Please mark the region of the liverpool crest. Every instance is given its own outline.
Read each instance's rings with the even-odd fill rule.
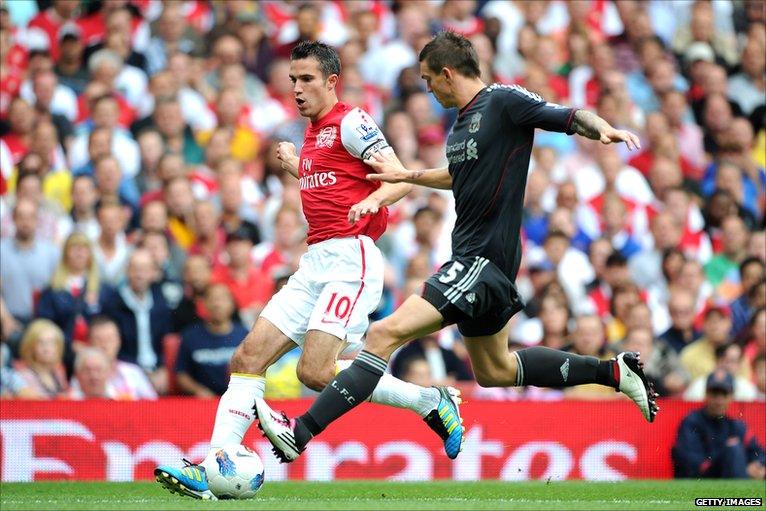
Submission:
[[[468,129],[469,133],[477,133],[480,128],[480,124],[482,116],[481,112],[476,112],[470,119],[470,123]]]
[[[316,139],[316,147],[321,148],[325,147],[329,148],[333,145],[337,135],[337,130],[335,126],[329,126],[324,128],[317,134]]]

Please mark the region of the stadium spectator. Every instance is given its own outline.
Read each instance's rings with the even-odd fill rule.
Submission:
[[[558,230],[550,230],[542,247],[545,256],[556,268],[557,279],[564,289],[571,303],[580,303],[585,294],[585,286],[594,279],[593,271],[585,254],[579,250],[571,246],[571,238],[562,231]]]
[[[715,369],[715,348],[730,343],[731,314],[729,309],[724,306],[710,306],[704,314],[702,337],[698,340],[687,346],[680,353],[680,361],[693,380],[699,377],[709,375]],[[744,364],[740,369],[740,373],[747,372]]]
[[[766,350],[757,355],[753,361],[753,370],[754,380],[757,390],[757,395],[756,399],[759,401],[766,401]]]
[[[217,207],[210,201],[196,201],[193,207],[194,242],[188,249],[189,254],[197,254],[205,256],[213,267],[223,263],[222,257],[226,243],[226,234],[220,223],[220,213]]]
[[[675,281],[670,284],[673,286],[677,286],[690,292],[695,297],[695,327],[700,329],[702,324],[703,314],[706,310],[706,306],[713,300],[714,292],[710,283],[706,280],[702,265],[698,261],[690,260],[684,263]]]
[[[525,307],[523,311],[525,316],[530,320],[535,318],[540,314],[542,300],[546,297],[546,291],[549,287],[551,283],[555,281],[556,277],[555,267],[545,257],[537,257],[527,261],[527,270],[529,283],[531,287],[529,291],[530,297],[526,300]],[[521,330],[526,330],[523,326]]]
[[[713,372],[722,370],[733,376],[734,387],[733,396],[733,401],[752,401],[756,399],[757,395],[757,390],[754,384],[750,380],[738,375],[737,374],[744,364],[749,363],[743,359],[742,352],[742,348],[736,344],[727,344],[716,347],[715,352],[715,367]],[[684,399],[690,401],[701,401],[704,399],[706,383],[708,375],[703,375],[692,381],[684,393]]]
[[[264,18],[261,9],[253,11],[244,10],[237,13],[235,17],[237,23],[236,34],[242,45],[242,62],[248,72],[254,74],[263,82],[267,82],[267,71],[274,57],[273,51],[265,30]]]
[[[571,343],[561,349],[565,351],[581,355],[595,356],[602,360],[607,360],[617,355],[607,344],[604,325],[599,317],[595,315],[581,315],[575,319],[575,327],[571,339]],[[620,396],[611,389],[595,384],[589,384],[564,389],[564,397],[571,399],[600,400],[616,399]]]
[[[401,349],[391,364],[391,372],[395,377],[402,378],[406,361],[412,357],[423,358],[427,361],[431,381],[438,385],[449,385],[459,381],[473,380],[473,376],[464,362],[452,351],[441,346],[437,336],[433,335],[421,338],[409,344]]]
[[[165,187],[173,180],[179,177],[187,177],[187,172],[182,157],[178,154],[166,152],[158,157],[154,175],[148,175],[144,176],[144,185],[146,188],[141,198],[140,204],[143,206],[153,201],[160,200],[164,200]],[[165,150],[164,142],[158,132],[153,129],[149,129],[149,133],[157,133],[159,140],[160,152]]]
[[[12,236],[4,236],[0,241],[0,296],[7,310],[15,320],[24,324],[29,322],[34,316],[34,302],[37,294],[45,288],[53,275],[59,260],[59,251],[47,238],[38,235],[38,207],[32,200],[21,198],[16,203],[13,209],[13,221],[16,229]]]
[[[110,393],[109,385],[110,365],[107,356],[102,350],[97,348],[85,347],[77,353],[74,366],[74,375],[71,381],[71,387],[66,395],[67,399],[76,400],[99,399],[115,399]]]
[[[28,102],[20,97],[15,97],[11,102],[7,111],[7,118],[8,128],[4,134],[0,138],[5,144],[12,158],[12,163],[15,165],[19,163],[24,155],[28,152],[32,139],[32,132],[36,118],[33,108]]]
[[[762,296],[766,289],[760,289],[756,287],[766,276],[766,266],[763,261],[753,256],[748,256],[739,264],[739,275],[741,294],[731,303],[732,317],[732,337],[739,338],[742,333],[742,329],[746,327],[747,323],[752,315],[753,311],[766,303],[758,303],[763,301]]]
[[[512,340],[517,341],[525,345],[533,345],[537,344],[555,349],[561,349],[567,344],[569,335],[568,326],[571,314],[568,308],[567,302],[554,294],[541,293],[539,313],[536,317],[525,320],[516,328],[512,331],[510,336]]]
[[[245,68],[241,65],[243,49],[241,41],[231,34],[223,34],[214,41],[208,62],[209,70],[202,79],[198,87],[209,103],[214,103],[220,91],[224,88],[232,86],[243,93],[248,103],[256,104],[266,99],[266,91],[263,83],[256,76],[245,74]]]
[[[25,381],[11,365],[12,356],[10,348],[4,343],[0,343],[0,400],[17,398],[20,399],[33,399],[36,394]]]
[[[693,411],[682,420],[671,452],[675,478],[730,478],[763,480],[766,475],[766,454],[742,421],[730,418],[726,414],[732,399],[734,384],[732,376],[721,369],[710,374],[706,382],[705,404],[702,408]]]
[[[680,353],[686,346],[691,344],[699,338],[701,334],[696,330],[694,325],[695,315],[695,297],[688,291],[680,287],[674,287],[670,290],[668,302],[668,309],[671,320],[671,325],[665,332],[660,335],[659,339],[663,341],[677,353]]]
[[[141,194],[141,205],[147,202],[144,198],[146,193],[151,190],[161,189],[161,183],[159,182],[158,171],[159,161],[163,157],[165,149],[163,140],[159,132],[151,128],[147,128],[139,131],[136,138],[139,145],[140,157],[140,169],[139,174],[135,177],[135,182]]]
[[[79,3],[75,0],[54,0],[46,9],[41,11],[29,21],[28,29],[40,35],[45,42],[45,46],[50,52],[54,60],[57,60],[60,52],[59,47],[59,33],[66,24],[74,22],[77,16],[79,8]]]
[[[181,297],[182,292],[180,288],[181,272],[181,267],[182,263],[172,257],[171,250],[167,236],[164,232],[156,230],[141,232],[137,245],[138,248],[143,248],[149,251],[158,269],[158,275],[154,282],[161,284],[163,291],[171,307],[174,309]]]
[[[744,338],[743,347],[743,354],[746,360],[751,364],[760,353],[766,353],[766,307],[762,307],[753,312],[747,327],[747,334]]]
[[[2,227],[0,231],[2,237],[15,235],[15,228],[12,217],[14,204],[21,199],[29,199],[37,205],[37,236],[51,241],[57,246],[61,245],[66,237],[71,231],[71,220],[65,216],[59,205],[46,198],[43,191],[43,181],[40,172],[44,172],[42,159],[36,153],[28,153],[19,164],[19,171],[16,186],[15,195],[0,203],[0,220]]]
[[[157,399],[157,393],[143,370],[135,364],[119,360],[117,357],[120,350],[121,342],[120,333],[116,323],[106,316],[97,316],[92,319],[90,326],[88,340],[91,347],[101,350],[109,362],[109,366],[106,395],[111,398],[120,400]],[[77,378],[72,381],[72,393],[83,392],[80,388],[80,380]]]
[[[124,230],[127,223],[129,209],[125,208],[116,200],[112,197],[105,197],[100,202],[97,208],[97,215],[100,233],[94,244],[94,254],[99,270],[100,277],[102,281],[112,286],[116,286],[123,280],[125,273],[125,267],[128,259],[130,247],[127,241]]]
[[[195,238],[193,213],[194,205],[193,193],[189,182],[185,177],[179,176],[166,181],[163,186],[162,195],[167,206],[167,228],[173,241],[184,250],[188,250],[194,242]]]
[[[401,377],[402,380],[427,388],[433,385],[433,380],[430,367],[428,361],[423,356],[411,355],[401,363],[402,368]]]
[[[273,241],[264,241],[253,249],[253,256],[256,263],[264,272],[273,276],[274,270],[285,265],[295,270],[299,259],[306,249],[305,240],[306,233],[302,221],[302,216],[299,210],[291,206],[283,206],[277,213],[274,220],[274,236]]]
[[[250,232],[242,227],[227,234],[225,248],[227,263],[218,265],[214,268],[211,279],[215,283],[223,284],[229,289],[240,316],[244,323],[248,325],[255,321],[260,312],[273,294],[273,282],[271,277],[253,264],[251,254],[253,246],[250,237]]]
[[[405,272],[406,267],[410,260],[417,254],[422,253],[426,257],[427,273],[438,266],[436,247],[437,243],[436,239],[440,233],[442,220],[440,214],[435,210],[427,206],[420,208],[413,214],[411,223],[407,223],[400,227],[394,234],[396,241],[393,245],[389,258],[391,263],[396,269],[398,276],[402,276]]]
[[[33,76],[31,87],[25,90],[26,83],[22,85],[21,92],[22,96],[34,106],[41,119],[49,120],[55,126],[58,137],[64,148],[68,147],[73,135],[73,122],[77,115],[77,99],[75,94],[69,87],[59,84],[57,75],[51,70],[42,70]]]
[[[614,343],[624,339],[627,330],[628,316],[632,308],[642,300],[637,287],[631,283],[624,283],[617,286],[613,291],[610,301],[610,317],[606,324],[606,328],[607,342]]]
[[[190,255],[186,260],[183,271],[183,296],[173,312],[173,332],[180,332],[196,322],[201,321],[207,317],[203,300],[204,294],[211,280],[211,270],[208,261],[202,255]]]
[[[661,212],[654,216],[651,222],[652,248],[643,250],[632,257],[629,262],[630,278],[641,288],[661,293],[667,284],[662,273],[662,257],[664,251],[678,246],[681,234],[680,227],[669,213]]]
[[[199,397],[210,397],[222,395],[228,384],[228,364],[235,349],[247,334],[247,330],[239,323],[231,320],[235,305],[227,287],[220,284],[211,284],[206,290],[204,300],[207,316],[205,321],[187,327],[182,333],[182,338],[175,369],[179,387],[184,393]]]
[[[101,281],[91,242],[83,233],[75,232],[70,234],[63,246],[61,258],[48,286],[41,293],[37,302],[35,316],[51,320],[64,332],[65,343],[64,358],[67,368],[71,371],[73,342],[86,342],[88,328],[87,323],[89,318],[101,311],[105,299],[110,290]]]
[[[201,164],[204,159],[204,154],[202,149],[196,141],[191,127],[184,118],[178,98],[170,96],[157,98],[156,103],[151,119],[151,126],[159,132],[168,151],[182,156],[184,163],[191,165]]]
[[[221,210],[221,224],[226,232],[232,232],[239,229],[243,229],[248,233],[248,237],[254,246],[261,242],[261,234],[256,222],[257,218],[250,208],[243,200],[243,194],[242,189],[244,181],[239,173],[227,173],[219,175],[218,182],[218,188],[220,196]]]
[[[749,232],[741,218],[737,216],[729,216],[722,221],[721,225],[723,246],[721,253],[715,256],[706,264],[704,268],[707,279],[719,295],[733,299],[736,294],[736,289],[739,283],[738,267],[746,257]]]
[[[766,91],[766,82],[764,78],[765,66],[763,57],[765,49],[763,43],[750,36],[742,50],[741,61],[741,71],[730,78],[728,90],[729,98],[737,102],[745,115],[750,115],[756,107],[765,103],[764,95]]]
[[[201,41],[198,35],[188,24],[181,11],[181,4],[168,3],[163,5],[163,10],[156,22],[156,31],[149,43],[145,53],[147,61],[147,71],[150,76],[163,69],[167,66],[168,56],[176,51],[194,55],[199,54]]]
[[[83,65],[84,45],[79,28],[73,24],[69,24],[64,29],[59,32],[59,42],[60,54],[53,69],[58,77],[60,85],[67,86],[78,96],[84,92],[89,82],[89,74]]]
[[[96,205],[98,200],[98,196],[93,176],[83,175],[73,177],[71,194],[72,200],[72,208],[70,213],[72,220],[72,229],[78,231],[83,232],[91,241],[95,242],[99,237],[101,232],[101,228],[97,219],[96,210]]]
[[[147,373],[159,395],[165,393],[167,388],[167,371],[164,365],[162,342],[164,338],[172,329],[172,313],[159,285],[153,283],[157,275],[157,268],[151,254],[146,249],[137,249],[129,256],[125,281],[105,299],[103,313],[112,318],[118,326],[122,339],[119,359],[139,365]]]
[[[61,397],[67,391],[68,387],[63,359],[64,355],[64,338],[62,330],[50,321],[43,319],[36,319],[29,324],[19,346],[19,359],[14,368],[18,376],[24,383],[24,397],[34,399],[55,399]]]
[[[650,329],[643,327],[637,327],[629,330],[624,341],[622,341],[619,348],[621,349],[639,352],[643,361],[645,375],[653,384],[656,392],[661,396],[679,396],[686,388],[689,382],[688,376],[680,364],[677,354],[662,341],[654,338]]]

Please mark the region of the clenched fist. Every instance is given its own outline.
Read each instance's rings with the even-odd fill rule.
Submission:
[[[281,163],[281,168],[287,171],[294,176],[298,178],[298,164],[299,158],[294,144],[292,143],[283,141],[278,143],[277,150],[277,157]]]

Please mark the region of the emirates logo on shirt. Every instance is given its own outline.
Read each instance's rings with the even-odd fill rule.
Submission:
[[[324,128],[317,134],[316,139],[316,148],[323,148],[325,147],[330,148],[332,147],[337,136],[337,128],[334,126],[329,126]]]

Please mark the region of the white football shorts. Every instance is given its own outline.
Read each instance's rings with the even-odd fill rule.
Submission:
[[[279,292],[274,295],[263,310],[261,316],[268,320],[299,346],[303,345],[306,332],[310,330],[318,330],[335,336],[348,343],[342,353],[347,353],[358,350],[363,345],[361,340],[369,325],[368,317],[378,306],[382,296],[384,267],[383,256],[370,237],[360,236],[327,240],[309,246],[307,251],[300,259],[298,269]]]

